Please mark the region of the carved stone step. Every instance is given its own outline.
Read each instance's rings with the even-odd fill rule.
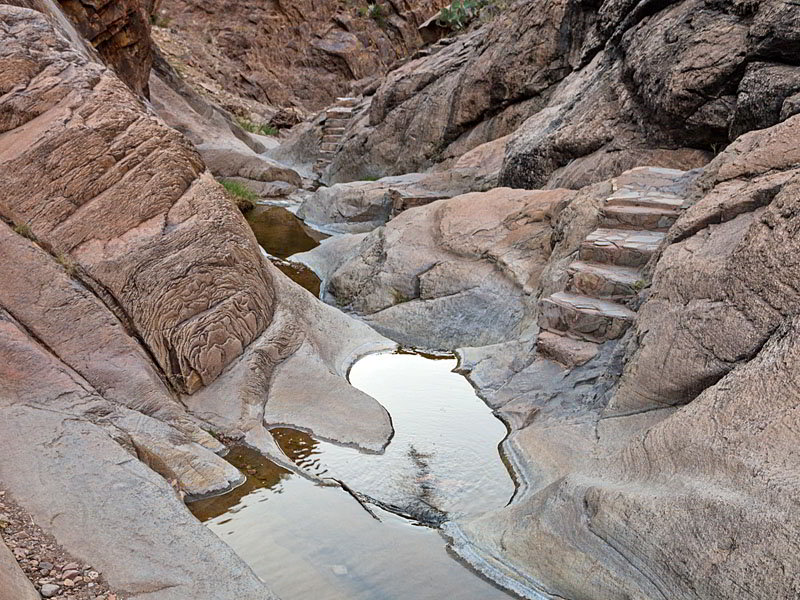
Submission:
[[[322,138],[322,143],[338,143],[341,141],[342,137],[341,135],[324,135]]]
[[[623,188],[613,193],[605,202],[606,206],[624,206],[647,207],[676,210],[680,210],[684,202],[684,198],[667,192],[649,191]]]
[[[599,347],[596,343],[573,339],[560,334],[546,331],[541,331],[538,336],[537,345],[537,350],[543,357],[571,368],[585,363],[592,359],[598,353]]]
[[[682,193],[684,186],[681,182],[686,177],[686,171],[655,167],[639,167],[630,170],[614,178],[613,183],[615,190],[635,190],[655,192],[673,192]]]
[[[666,231],[673,224],[680,214],[677,210],[643,206],[614,205],[610,206],[606,205],[601,212],[601,224],[610,228],[621,228],[655,230]]]
[[[336,100],[336,105],[344,107],[353,107],[357,106],[359,102],[359,98],[355,97],[337,97]]]
[[[345,127],[331,127],[326,124],[323,128],[323,135],[333,135],[342,136],[345,131]]]
[[[599,343],[620,337],[635,318],[635,313],[623,305],[614,302],[566,292],[559,292],[541,300],[540,307],[539,325],[541,329],[562,334],[577,339]]]
[[[329,118],[345,118],[349,119],[352,115],[355,109],[349,107],[337,106],[326,109],[326,116]]]
[[[321,151],[325,152],[327,151],[334,152],[337,148],[338,144],[334,143],[322,143],[320,147]]]
[[[664,232],[599,228],[587,236],[580,246],[579,259],[588,262],[596,262],[624,266],[638,267],[645,265],[665,236]]]
[[[343,118],[327,118],[325,122],[326,128],[346,128],[349,123],[349,119]]]
[[[568,278],[567,291],[594,297],[610,299],[620,299],[633,297],[638,293],[641,280],[641,275],[638,269],[605,264],[580,261],[574,261],[567,269]]]
[[[331,158],[336,153],[332,150],[327,150],[321,149],[320,151],[320,155],[324,158]]]

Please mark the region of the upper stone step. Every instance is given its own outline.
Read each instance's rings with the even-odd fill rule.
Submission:
[[[574,261],[567,267],[568,280],[566,289],[570,292],[607,299],[620,299],[633,297],[638,293],[641,283],[641,275],[638,269],[613,265],[580,261]]]
[[[332,127],[327,125],[323,125],[323,135],[333,135],[338,136],[341,138],[345,131],[345,127]]]
[[[566,292],[560,292],[543,299],[540,303],[539,325],[544,330],[559,333],[577,339],[599,343],[620,337],[634,320],[636,313],[624,306],[614,302]]]
[[[344,118],[348,119],[352,116],[354,108],[344,107],[332,107],[326,110],[326,116],[329,118]]]
[[[666,192],[641,190],[637,189],[624,188],[616,191],[609,196],[604,204],[607,206],[619,206],[650,207],[658,209],[680,210],[684,202],[684,198],[680,196]]]
[[[359,102],[359,98],[355,97],[337,97],[336,100],[336,104],[342,107],[353,107],[357,106]]]
[[[329,134],[325,134],[322,138],[322,143],[338,143],[341,141],[342,137],[341,135]]]
[[[655,167],[637,167],[621,174],[613,179],[614,190],[633,189],[644,191],[672,192],[673,193],[685,191],[686,177],[687,172],[679,170]]]
[[[599,228],[587,236],[580,246],[579,256],[580,260],[591,262],[606,263],[615,265],[636,267],[645,265],[655,251],[665,236],[664,232],[635,230]]]
[[[645,206],[607,205],[601,209],[601,223],[604,227],[611,228],[650,230],[657,230],[666,231],[677,219],[680,214],[678,210]]]

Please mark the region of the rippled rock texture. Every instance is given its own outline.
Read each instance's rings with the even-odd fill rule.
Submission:
[[[270,592],[228,548],[189,515],[180,498],[221,492],[242,481],[242,474],[217,455],[226,449],[211,433],[235,437],[281,460],[264,423],[265,405],[278,396],[281,422],[314,429],[319,425],[325,437],[373,450],[384,447],[392,433],[389,417],[379,403],[345,383],[344,374],[354,355],[391,345],[375,333],[324,306],[265,261],[248,224],[205,167],[200,155],[182,135],[166,126],[97,56],[53,4],[43,12],[0,4],[0,349],[0,482],[70,552],[96,565],[125,597],[182,600],[189,597],[272,598]],[[320,382],[310,381],[306,373],[319,371]],[[303,389],[292,382],[303,372]]]

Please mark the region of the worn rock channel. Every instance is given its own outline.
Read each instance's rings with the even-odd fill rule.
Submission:
[[[189,509],[253,568],[283,600],[313,597],[318,600],[427,598],[498,599],[516,597],[482,578],[453,554],[440,530],[444,524],[506,505],[515,493],[514,481],[500,447],[508,430],[477,395],[465,377],[455,372],[458,361],[452,354],[399,350],[365,355],[353,364],[347,377],[352,385],[377,399],[391,415],[394,434],[383,452],[370,453],[328,442],[291,427],[273,427],[270,431],[294,469],[273,462],[245,446],[235,446],[225,458],[247,476],[243,484],[226,494],[192,502]],[[326,236],[310,228],[282,206],[260,205],[247,217],[265,253],[282,271],[311,292],[319,295],[319,280],[303,266],[286,260],[292,253],[306,251]]]

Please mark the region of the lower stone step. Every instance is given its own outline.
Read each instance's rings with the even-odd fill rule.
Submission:
[[[322,138],[322,143],[333,143],[337,144],[341,141],[342,137],[341,135],[325,134]]]
[[[576,339],[599,343],[620,337],[635,319],[636,313],[624,306],[614,302],[566,292],[559,292],[541,300],[540,307],[539,325],[541,329],[562,334]]]
[[[594,262],[625,266],[637,267],[645,265],[656,250],[664,237],[664,232],[639,230],[599,228],[587,236],[580,246],[579,255],[580,260],[588,262]]]
[[[329,143],[322,143],[320,147],[320,148],[323,152],[325,151],[329,151],[333,152],[337,149],[338,145],[337,143],[333,143],[327,142]]]
[[[596,343],[573,339],[560,334],[546,331],[541,331],[538,336],[537,345],[537,350],[543,357],[571,368],[585,363],[592,359],[599,352],[599,347]]]
[[[343,118],[327,118],[325,122],[326,129],[329,128],[342,128],[342,129],[346,128],[349,123],[349,119]]]
[[[323,128],[323,135],[335,135],[341,137],[345,131],[345,127],[330,127],[326,125]]]
[[[678,218],[679,212],[675,210],[650,207],[630,206],[620,205],[616,206],[605,206],[601,212],[601,225],[610,228],[623,228],[647,230],[657,230],[666,231]]]
[[[578,260],[570,264],[567,269],[568,280],[566,290],[578,294],[614,300],[633,297],[640,291],[642,283],[640,271],[636,268],[588,262]]]

